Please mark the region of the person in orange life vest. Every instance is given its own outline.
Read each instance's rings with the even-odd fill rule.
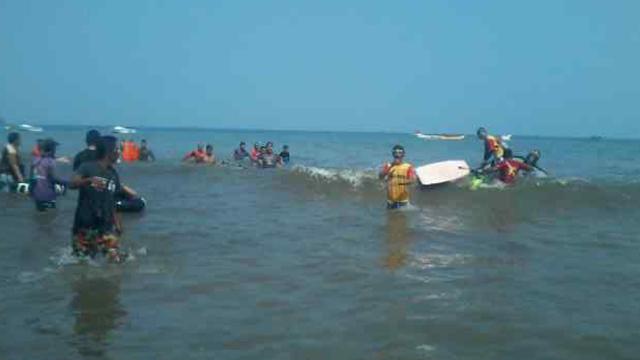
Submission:
[[[479,169],[483,169],[489,166],[493,166],[502,160],[504,152],[504,146],[499,138],[488,134],[486,129],[484,127],[480,127],[477,131],[477,135],[479,139],[484,141],[484,150],[483,161],[479,167]]]
[[[496,165],[486,171],[486,173],[497,173],[498,179],[502,182],[506,184],[511,184],[515,183],[520,170],[528,171],[532,171],[533,167],[526,163],[513,158],[513,154],[511,149],[504,149],[504,159]]]
[[[387,182],[387,209],[396,209],[405,206],[409,204],[409,194],[408,187],[415,182],[416,178],[415,170],[410,163],[404,162],[405,150],[401,145],[395,145],[392,151],[393,161],[384,165],[379,173],[379,177]]]
[[[203,144],[197,144],[197,149],[188,153],[183,159],[183,161],[192,161],[198,163],[203,162],[206,156],[206,152],[205,152]]]

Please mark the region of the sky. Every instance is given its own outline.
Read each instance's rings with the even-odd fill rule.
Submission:
[[[92,0],[64,1],[0,0],[0,115],[9,122],[39,124],[212,127],[217,128],[360,131],[473,133],[482,124],[492,132],[528,135],[640,137],[640,20],[640,1],[487,0],[483,1],[398,0],[378,1],[319,0],[315,1],[260,0],[156,1]]]

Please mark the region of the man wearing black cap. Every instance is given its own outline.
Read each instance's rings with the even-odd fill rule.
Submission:
[[[73,170],[76,171],[83,162],[91,161],[96,160],[96,145],[100,138],[100,134],[97,130],[93,129],[88,131],[86,135],[86,140],[87,148],[77,154],[74,159],[73,164]]]
[[[112,261],[119,262],[124,259],[119,250],[119,240],[118,235],[121,231],[120,222],[115,210],[116,202],[115,195],[122,190],[118,174],[114,167],[119,157],[119,152],[116,138],[112,136],[103,136],[97,141],[95,150],[96,160],[82,163],[71,180],[70,187],[79,189],[78,202],[72,231],[73,235],[72,245],[74,254],[81,256],[88,256],[93,257],[100,252]]]

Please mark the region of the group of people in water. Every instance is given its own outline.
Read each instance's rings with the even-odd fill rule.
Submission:
[[[481,165],[470,171],[476,181],[485,182],[497,182],[507,185],[514,184],[520,173],[530,174],[536,171],[546,174],[545,170],[538,166],[541,155],[540,150],[532,150],[526,157],[514,156],[512,149],[498,137],[488,134],[486,128],[482,127],[477,130],[477,136],[484,144],[484,153]],[[410,196],[409,189],[417,180],[416,173],[414,166],[404,160],[406,150],[400,145],[395,145],[392,150],[393,161],[384,164],[379,173],[380,179],[386,180],[387,188],[387,209],[397,209],[409,205]]]
[[[29,193],[33,199],[37,210],[42,211],[55,208],[57,196],[69,189],[79,190],[79,194],[72,229],[72,248],[75,255],[92,257],[100,253],[112,261],[118,262],[125,258],[119,247],[119,238],[122,228],[118,210],[123,200],[143,202],[140,206],[144,208],[144,202],[135,191],[121,182],[115,164],[121,161],[155,161],[155,156],[143,139],[139,146],[132,140],[124,140],[119,143],[116,137],[109,135],[102,135],[96,130],[91,130],[85,135],[86,147],[73,158],[74,174],[70,180],[61,179],[56,169],[56,162],[71,162],[65,158],[56,157],[57,142],[50,138],[39,140],[33,150],[29,177],[25,172],[20,150],[21,142],[20,133],[13,132],[8,135],[8,143],[3,147],[0,162],[0,190]],[[477,130],[477,137],[484,142],[484,157],[479,167],[471,171],[476,177],[492,178],[505,184],[513,184],[521,171],[527,173],[536,170],[547,173],[537,165],[541,153],[537,150],[532,151],[525,157],[516,157],[510,148],[497,137],[489,135],[484,127]],[[396,209],[409,205],[409,186],[416,182],[416,173],[414,167],[404,160],[405,150],[400,144],[392,148],[393,161],[383,165],[379,175],[387,183],[387,208]],[[272,168],[284,166],[290,162],[289,146],[284,145],[280,153],[275,154],[273,141],[263,144],[256,142],[251,150],[247,151],[245,142],[241,142],[233,152],[233,160],[240,162],[247,161],[259,168]],[[199,144],[197,148],[184,156],[182,161],[200,164],[217,164],[212,145]]]

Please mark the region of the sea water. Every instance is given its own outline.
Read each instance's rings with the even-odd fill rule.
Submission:
[[[640,334],[640,181],[640,141],[516,137],[509,143],[517,155],[539,148],[543,154],[540,163],[552,175],[545,179],[525,179],[512,188],[470,191],[464,184],[412,192],[412,207],[403,211],[386,211],[384,186],[375,173],[395,144],[405,145],[408,161],[416,165],[457,158],[478,165],[483,147],[475,137],[459,141],[425,141],[408,134],[203,130],[142,129],[130,138],[146,139],[159,160],[153,163],[118,164],[121,180],[147,198],[148,208],[143,214],[125,214],[122,245],[132,255],[125,264],[79,261],[69,254],[70,233],[77,194],[72,191],[58,200],[58,210],[38,214],[28,197],[0,193],[0,359],[581,359],[637,359]],[[229,159],[238,142],[274,141],[276,150],[288,143],[292,161],[285,169],[265,170],[235,166],[199,166],[182,164],[179,159],[199,143],[212,143],[219,159]],[[82,149],[85,128],[50,128],[43,134],[24,134],[24,152],[28,152],[37,137],[52,136],[61,143],[58,154],[71,156]],[[61,175],[70,177],[70,165],[59,165]]]

